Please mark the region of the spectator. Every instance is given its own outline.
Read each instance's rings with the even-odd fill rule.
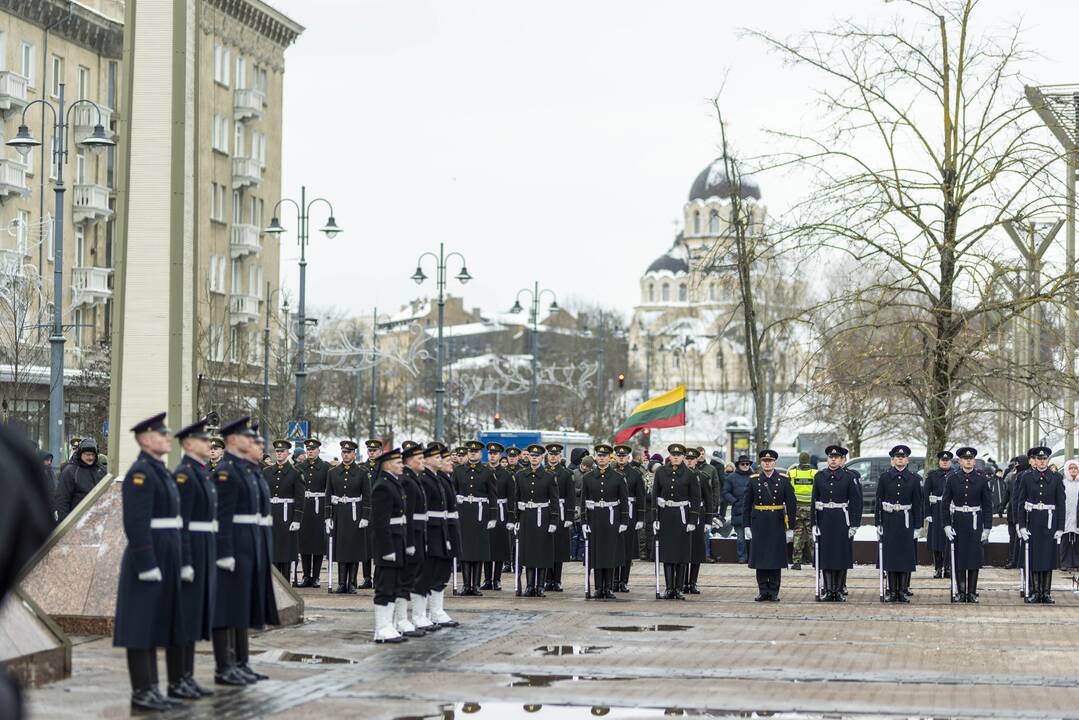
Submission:
[[[1064,463],[1065,513],[1065,519],[1060,546],[1060,568],[1071,573],[1073,584],[1074,592],[1079,592],[1079,580],[1075,574],[1079,567],[1079,523],[1076,518],[1079,513],[1079,461],[1070,458]]]
[[[752,466],[750,458],[746,455],[740,455],[736,460],[734,472],[726,476],[723,488],[723,501],[731,507],[732,521],[736,536],[736,551],[739,564],[747,562],[743,506],[744,499],[749,485]]]
[[[56,491],[56,477],[53,466],[53,453],[43,450],[39,450],[39,459],[44,469],[44,472],[50,497],[55,497]]]
[[[55,500],[57,521],[61,522],[90,492],[106,474],[98,461],[98,450],[94,438],[83,438],[71,462],[65,465],[60,475]]]

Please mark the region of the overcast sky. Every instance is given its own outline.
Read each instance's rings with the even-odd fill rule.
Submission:
[[[814,76],[790,70],[752,39],[739,39],[739,28],[752,27],[783,35],[828,26],[830,17],[888,17],[899,5],[867,0],[650,1],[640,0],[270,0],[308,29],[286,53],[283,194],[298,197],[301,183],[334,203],[338,223],[347,231],[333,240],[315,236],[308,251],[308,307],[334,307],[368,315],[373,307],[392,312],[412,298],[434,293],[433,280],[418,288],[410,279],[419,255],[441,243],[464,254],[474,280],[464,288],[451,280],[450,291],[491,312],[509,308],[519,288],[538,280],[564,303],[574,298],[630,309],[638,299],[638,278],[649,263],[670,247],[692,180],[717,154],[717,128],[710,101],[727,79],[723,97],[730,129],[743,156],[766,151],[761,128],[791,128],[808,121]],[[983,0],[998,23],[1024,22],[1026,42],[1045,55],[1023,69],[1037,83],[1079,82],[1076,4],[1045,0],[1017,4],[1014,0]],[[763,201],[777,214],[800,196],[796,177],[762,177]],[[299,286],[295,237],[284,237],[282,279],[291,289]],[[326,217],[316,206],[312,226],[319,227]]]

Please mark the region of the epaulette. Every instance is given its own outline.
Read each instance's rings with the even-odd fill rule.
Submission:
[[[752,479],[758,478],[760,475],[760,473],[754,473],[749,476]]]

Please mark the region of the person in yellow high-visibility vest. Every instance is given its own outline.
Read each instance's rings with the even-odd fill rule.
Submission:
[[[807,553],[804,557],[811,558],[813,538],[812,529],[812,488],[817,469],[810,462],[810,456],[806,451],[799,454],[799,464],[789,470],[789,475],[797,503],[794,529],[792,553],[791,559],[792,563],[791,569],[800,570],[803,556],[803,549]]]

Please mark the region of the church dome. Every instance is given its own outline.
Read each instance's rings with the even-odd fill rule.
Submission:
[[[729,198],[732,193],[731,183],[727,176],[725,159],[721,156],[713,161],[699,173],[694,182],[689,193],[689,200],[704,200],[712,197]],[[759,184],[752,175],[742,175],[740,179],[741,199],[761,199],[761,192]]]
[[[688,274],[689,270],[688,254],[682,242],[682,235],[679,234],[671,248],[651,263],[648,267],[645,274],[660,274],[665,273],[673,275]]]

